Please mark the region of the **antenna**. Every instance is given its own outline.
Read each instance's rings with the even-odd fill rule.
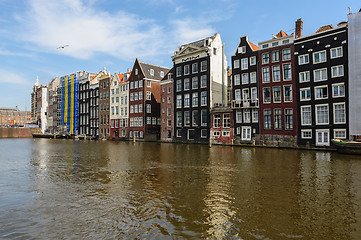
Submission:
[[[353,13],[351,11],[351,7],[348,6],[347,9],[348,7],[348,14],[349,14]]]

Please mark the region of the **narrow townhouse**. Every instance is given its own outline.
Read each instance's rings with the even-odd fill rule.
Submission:
[[[79,72],[67,75],[60,78],[62,90],[62,99],[61,104],[62,102],[61,108],[62,112],[61,117],[62,115],[62,130],[67,133],[71,135],[77,135],[79,132],[79,126],[78,122],[79,118],[79,77],[82,76],[82,72]]]
[[[160,102],[161,104],[160,83],[166,74],[171,69],[163,67],[141,62],[136,58],[129,80],[129,108],[128,137],[131,139],[135,138],[137,139],[153,141],[160,139],[160,127],[161,123],[160,116]]]
[[[115,139],[124,138],[126,135],[126,129],[128,121],[128,103],[127,105],[128,99],[128,80],[131,73],[129,72],[127,73],[115,73],[111,79],[110,88],[110,138]]]
[[[345,139],[349,137],[348,118],[348,65],[347,22],[342,22],[335,28],[331,25],[321,27],[313,34],[296,38],[294,43],[295,49],[295,55],[298,102],[297,100],[299,129],[298,130],[298,145],[323,146],[330,146],[330,140],[334,138]]]
[[[174,127],[173,100],[173,67],[165,76],[162,80],[160,84],[161,88],[161,140],[163,141],[167,141],[169,142],[173,140],[174,134],[173,125]]]
[[[99,74],[96,76],[92,76],[90,81],[89,84],[89,100],[90,106],[89,110],[90,116],[89,114],[90,124],[90,136],[95,139],[99,139]]]
[[[84,134],[89,136],[90,134],[90,93],[89,95],[90,90],[89,88],[91,77],[97,75],[93,73],[83,72],[82,76],[80,77],[79,78],[79,134]]]
[[[99,94],[100,98],[99,103],[99,121],[100,123],[99,128],[100,134],[99,132],[99,137],[103,139],[111,137],[110,136],[110,82],[112,77],[110,73],[106,73],[105,67],[104,69],[104,74],[99,77]]]
[[[259,106],[258,73],[258,46],[248,41],[248,36],[244,36],[240,38],[240,42],[237,48],[235,55],[232,56],[232,92],[233,99],[231,105],[235,119],[234,127],[235,131],[235,141],[245,143],[255,141],[259,144]]]
[[[227,65],[223,47],[220,35],[218,33],[213,36],[194,42],[179,46],[172,57],[174,73],[173,79],[174,103],[174,139],[178,142],[209,142],[211,125],[210,118],[210,112],[213,107],[225,105],[227,88]]]
[[[260,118],[263,124],[260,124],[261,144],[279,146],[297,146],[297,110],[296,87],[294,56],[294,34],[288,35],[285,32],[281,31],[270,40],[259,43],[259,49],[258,53],[259,63],[259,80],[260,102]]]

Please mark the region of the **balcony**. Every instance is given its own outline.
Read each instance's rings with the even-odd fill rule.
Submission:
[[[244,100],[232,100],[231,105],[232,109],[249,108],[259,108],[259,99],[246,99]]]

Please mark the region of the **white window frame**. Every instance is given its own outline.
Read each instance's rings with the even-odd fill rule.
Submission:
[[[272,89],[272,93],[273,103],[281,103],[282,101],[282,90],[281,86],[273,86]],[[275,88],[279,88],[280,90],[280,98],[279,96],[280,100],[278,101],[275,100],[275,99]]]
[[[236,60],[234,60],[234,69],[239,68],[240,68],[240,60],[238,59]]]
[[[327,61],[327,54],[326,50],[321,50],[323,51],[314,52],[313,55],[313,64],[317,64],[322,63]],[[318,54],[320,54],[320,58],[319,56],[320,61],[316,62],[315,60],[315,56]],[[325,54],[325,58],[323,59],[321,59],[321,54],[323,53]]]
[[[312,129],[302,129],[301,132],[301,138],[304,139],[312,139]],[[305,137],[304,134],[305,133],[310,133],[310,136]]]
[[[256,65],[256,56],[252,56],[251,58],[250,56],[250,66]]]
[[[292,79],[292,67],[291,63],[286,63],[288,64],[283,64],[282,68],[283,70],[283,80],[286,81],[291,81]],[[288,65],[289,65],[289,78],[286,79],[285,76],[285,66]]]
[[[241,61],[241,70],[247,70],[248,68],[248,58],[242,58]]]
[[[299,82],[301,83],[310,82],[310,71],[303,71],[305,72],[300,72],[299,75]],[[304,80],[303,81],[301,80],[302,78],[302,75]]]
[[[290,60],[291,58],[291,53],[292,55],[291,50],[290,48],[285,48],[287,49],[282,49],[282,60]],[[290,51],[289,52],[289,58],[287,57],[286,59],[285,55],[287,55],[288,55],[288,53],[286,54],[285,53],[286,51]]]
[[[339,103],[333,103],[333,123],[336,124],[346,124],[346,106],[345,102],[341,102]],[[335,106],[337,106],[338,105],[342,105],[344,106],[343,111],[344,109],[344,121],[342,122],[336,122],[336,117]]]
[[[298,65],[302,65],[309,64],[309,54],[306,54],[298,56]]]
[[[257,73],[255,72],[251,72],[250,75],[250,83],[256,83],[257,81]]]
[[[240,85],[241,81],[241,75],[239,74],[235,74],[234,77],[234,85],[236,86]]]
[[[314,82],[326,81],[327,79],[327,68],[320,68],[322,69],[317,69],[313,70],[314,77],[313,81],[314,79]],[[317,72],[320,71],[320,80],[316,80],[316,72]],[[322,76],[322,71],[326,71],[326,79],[323,79]]]
[[[261,55],[262,59],[262,64],[268,64],[269,63],[269,59],[270,57],[268,52],[262,53],[262,57]],[[263,57],[265,56],[268,55],[268,58]]]
[[[262,70],[262,83],[269,83],[270,81],[270,68],[268,67],[263,67]],[[264,69],[268,69],[268,81],[265,81],[265,76],[264,78],[265,74]]]
[[[338,83],[336,84],[332,84],[332,97],[334,98],[345,97],[345,87],[344,83]],[[343,86],[344,92],[343,90],[343,95],[340,95],[340,87]],[[337,88],[337,92],[338,94],[339,95],[335,96],[334,92],[335,94],[335,90],[333,89]]]
[[[304,105],[306,106],[301,106],[300,108],[301,112],[300,110],[301,118],[301,125],[304,126],[308,126],[312,125],[312,109],[311,105]],[[303,111],[304,108],[308,108],[310,109],[309,114],[310,112],[310,123],[304,123],[303,118],[304,120],[303,116],[304,112]]]
[[[315,105],[315,120],[316,120],[315,124],[318,125],[329,125],[329,105],[327,104],[317,104],[319,105]],[[327,122],[325,123],[318,123],[318,115],[317,113],[318,107],[324,107],[326,106],[327,108]]]
[[[342,139],[346,139],[347,138],[347,134],[346,129],[334,129],[333,133],[333,137],[335,138]],[[344,132],[345,137],[344,135],[344,137],[339,137],[335,136],[337,135],[337,132]]]
[[[331,69],[331,78],[341,77],[344,76],[344,66],[342,65],[338,65],[336,66],[332,66]],[[336,69],[337,74],[335,76],[334,73],[334,69]],[[340,66],[342,70],[342,73],[340,73]]]
[[[293,90],[292,85],[283,85],[283,92],[284,102],[293,102]],[[286,94],[285,88],[287,87],[291,87],[291,89],[290,100],[286,100],[286,97],[285,92]]]
[[[322,85],[320,86],[315,86],[314,88],[314,92],[315,100],[327,99],[329,98],[328,87],[327,85]],[[325,97],[318,97],[317,94],[317,89],[326,89],[327,91],[327,96]]]
[[[273,66],[272,67],[272,82],[280,82],[281,80],[281,73],[280,69],[281,71],[280,65],[275,65]],[[277,77],[279,78],[277,79],[274,77],[276,76],[275,73],[276,72],[275,70],[275,68],[278,68],[278,73]]]
[[[308,88],[300,88],[300,101],[310,101],[311,99],[311,91],[310,87],[306,87]],[[306,92],[304,91],[309,91],[310,95],[309,93],[309,98],[302,98],[302,92]]]
[[[343,56],[343,49],[341,45],[340,47],[332,48],[330,50],[330,57],[331,59],[338,58]],[[335,50],[336,52],[336,56],[333,57],[332,55],[332,51]],[[338,55],[337,52],[338,49],[341,49],[341,55]]]
[[[242,85],[247,84],[249,84],[249,77],[248,73],[243,73],[242,76]]]

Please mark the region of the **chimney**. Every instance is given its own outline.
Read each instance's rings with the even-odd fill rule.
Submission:
[[[295,39],[302,37],[303,31],[303,22],[301,18],[297,20],[295,24],[296,25],[295,28]]]

